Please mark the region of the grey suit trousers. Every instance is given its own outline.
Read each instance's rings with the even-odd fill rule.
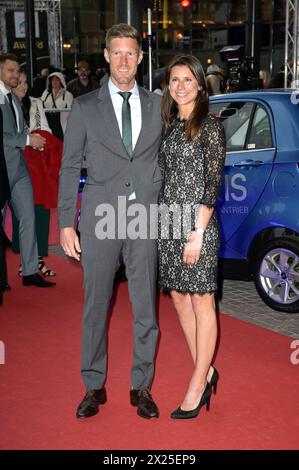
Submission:
[[[19,222],[19,231],[20,249],[22,265],[22,275],[25,276],[34,274],[38,272],[38,252],[36,236],[35,221],[34,203],[31,179],[28,174],[20,178],[11,187],[11,197],[10,204],[12,207],[16,217]]]
[[[19,222],[19,228],[20,248],[22,263],[22,273],[24,276],[34,274],[38,272],[38,258],[37,243],[35,229],[35,220],[34,203],[32,185],[28,170],[22,152],[26,145],[27,136],[29,131],[26,125],[20,103],[17,97],[12,93],[12,97],[14,104],[18,112],[19,130],[17,127],[7,98],[0,91],[0,103],[3,116],[3,136],[4,152],[6,163],[11,195],[11,199],[10,203]]]
[[[131,385],[137,389],[150,388],[154,372],[154,361],[158,332],[155,308],[156,294],[157,249],[155,240],[129,240],[99,240],[94,236],[82,232],[81,237],[81,246],[82,252],[81,259],[84,271],[84,280],[85,298],[83,326],[82,363],[81,374],[87,389],[100,389],[104,384],[106,377],[107,360],[106,343],[106,331],[107,315],[113,291],[113,284],[115,273],[118,267],[120,254],[122,253],[126,267],[130,300],[133,308],[134,322],[133,332],[134,336],[133,361],[131,372]]]

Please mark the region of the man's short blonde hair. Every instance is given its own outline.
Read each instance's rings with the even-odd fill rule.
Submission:
[[[131,38],[136,40],[137,41],[138,49],[142,48],[141,47],[141,41],[139,32],[132,26],[125,23],[118,23],[120,24],[113,25],[107,32],[105,40],[106,44],[106,47],[109,51],[111,40],[115,38]]]

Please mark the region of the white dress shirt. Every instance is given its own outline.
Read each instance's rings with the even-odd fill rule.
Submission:
[[[132,148],[134,149],[138,139],[141,130],[142,122],[141,106],[138,87],[136,81],[134,87],[128,91],[132,93],[130,97],[129,101],[131,112],[132,136]],[[110,78],[108,84],[109,90],[113,105],[116,116],[118,123],[121,136],[122,134],[122,110],[123,100],[122,96],[117,93],[123,90],[119,90]]]
[[[3,82],[3,81],[0,80],[0,89],[3,94],[6,98],[8,103],[10,104],[7,94],[12,93],[12,91],[6,88]],[[20,131],[20,120],[19,113],[18,109],[15,104],[13,100],[12,102],[16,117],[17,125],[17,129],[19,133]],[[26,144],[27,145],[29,145],[29,135],[27,135]]]

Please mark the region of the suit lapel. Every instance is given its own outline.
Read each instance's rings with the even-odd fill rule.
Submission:
[[[152,117],[152,110],[153,106],[151,98],[148,92],[147,92],[141,87],[137,87],[139,88],[140,102],[141,106],[142,122],[141,130],[134,149],[133,155],[137,155],[137,154],[142,152],[143,142],[147,141],[146,137]]]
[[[1,97],[0,95],[1,104],[3,104],[5,108],[4,107],[5,111],[4,119],[9,119],[11,127],[12,126],[17,131],[16,125],[12,111],[7,97],[1,92],[0,91]],[[14,97],[13,98],[14,100]]]
[[[18,116],[17,118],[19,126],[19,132],[17,128],[17,132],[23,133],[22,132],[24,125],[23,111],[18,98],[12,92],[12,99],[14,103],[14,104],[17,108],[18,112]],[[13,119],[13,120],[15,124],[14,117]],[[11,110],[11,114],[12,116],[12,112]]]
[[[116,153],[124,157],[125,158],[129,158],[123,143],[118,123],[109,91],[108,84],[105,84],[100,90],[98,96],[98,108],[100,111],[102,118],[103,118],[105,135],[109,140],[109,147],[114,147]]]

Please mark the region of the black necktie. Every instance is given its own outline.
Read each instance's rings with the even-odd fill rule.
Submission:
[[[131,111],[129,101],[129,99],[132,93],[130,92],[117,92],[122,96],[123,100],[122,109],[122,139],[125,147],[129,156],[132,156],[133,151],[132,146],[132,132],[131,115]]]
[[[10,93],[7,94],[7,95],[13,115],[16,126],[17,126],[17,120],[15,110],[13,104],[12,98],[12,94]]]

